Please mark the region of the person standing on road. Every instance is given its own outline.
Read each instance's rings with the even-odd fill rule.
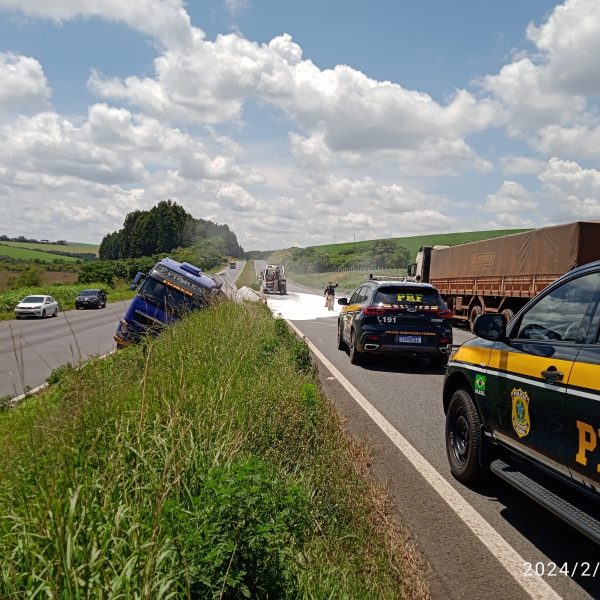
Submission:
[[[338,283],[334,284],[330,281],[326,287],[324,292],[325,300],[325,305],[329,311],[333,311],[334,309],[335,288],[338,286]]]

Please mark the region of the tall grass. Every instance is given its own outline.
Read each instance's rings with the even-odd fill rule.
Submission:
[[[427,598],[420,558],[387,519],[385,499],[363,476],[367,458],[361,447],[347,440],[333,411],[321,395],[306,346],[290,334],[284,322],[273,319],[265,306],[222,304],[187,319],[149,343],[131,348],[77,370],[63,369],[60,380],[45,393],[0,417],[0,597],[46,598]]]

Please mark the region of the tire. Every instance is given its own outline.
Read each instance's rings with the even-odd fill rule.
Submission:
[[[455,478],[463,483],[475,483],[484,479],[488,472],[482,465],[480,461],[483,441],[481,422],[477,409],[470,393],[465,389],[460,389],[453,393],[447,412],[445,432],[446,442],[446,451],[452,474]]]
[[[281,295],[287,295],[287,290],[286,286],[283,286],[281,289]]]
[[[52,317],[57,317],[58,313],[58,308],[55,308],[54,313],[53,312]]]
[[[43,309],[42,313],[41,318],[44,319],[47,317],[47,314],[45,309]]]
[[[514,317],[514,313],[513,310],[509,309],[503,309],[501,313],[504,318],[506,319],[506,323],[507,323]]]
[[[343,351],[345,351],[348,347],[346,343],[344,342],[342,334],[343,333],[343,329],[340,322],[339,324],[338,322],[337,335],[337,346],[338,350]]]
[[[477,305],[472,308],[469,317],[470,328],[472,332],[473,330],[474,324],[477,317],[483,313],[481,306]]]
[[[355,332],[352,328],[351,335],[351,342],[349,348],[349,352],[350,362],[355,365],[360,365],[363,361],[363,357],[356,347]]]

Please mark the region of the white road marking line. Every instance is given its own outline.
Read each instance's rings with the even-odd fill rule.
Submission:
[[[436,492],[469,528],[531,598],[538,600],[560,600],[560,596],[541,577],[525,576],[525,561],[519,554],[434,468],[385,418],[343,375],[294,324],[289,321],[287,322],[297,334],[306,341],[310,349],[343,386],[353,398],[418,471]]]
[[[28,397],[38,393],[43,390],[50,385],[46,382],[20,395],[14,397],[9,400],[9,404],[14,407],[18,404],[23,400]],[[79,369],[86,362],[93,359],[104,359],[118,351],[114,349],[104,354],[97,356],[92,356],[88,357],[86,361],[77,367],[75,368]]]

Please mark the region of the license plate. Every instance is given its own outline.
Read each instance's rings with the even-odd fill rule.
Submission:
[[[400,336],[396,336],[396,342],[399,343],[403,343],[420,344],[422,339],[421,336],[412,336],[398,335]]]

